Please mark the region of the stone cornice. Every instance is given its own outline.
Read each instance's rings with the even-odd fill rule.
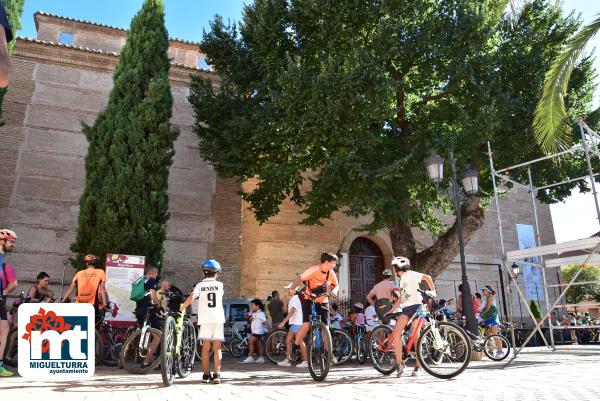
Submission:
[[[29,60],[37,62],[56,64],[113,73],[119,60],[119,55],[113,52],[108,52],[96,49],[83,48],[26,38],[21,37],[17,37],[12,57]],[[181,64],[171,63],[169,76],[172,83],[189,84],[190,75],[198,75],[212,80],[214,84],[218,84],[218,76],[213,72],[196,69]]]
[[[58,25],[77,28],[82,30],[102,32],[108,35],[126,37],[128,32],[127,29],[89,21],[43,12],[45,11],[38,11],[34,13],[34,19],[36,27],[36,32],[39,28],[40,21],[45,21],[49,23],[53,23]],[[183,48],[191,50],[199,50],[201,43],[177,38],[169,38],[170,42],[176,43],[178,48]]]

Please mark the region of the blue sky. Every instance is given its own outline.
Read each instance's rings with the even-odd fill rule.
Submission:
[[[124,28],[128,28],[132,17],[137,13],[143,2],[142,0],[26,0],[22,20],[22,29],[17,33],[21,36],[32,37],[36,36],[33,14],[37,11],[41,11],[100,23]],[[215,14],[219,14],[226,19],[240,20],[244,2],[249,4],[249,0],[165,0],[166,23],[170,36],[195,41],[201,41],[203,27],[208,29],[209,21],[213,19]]]
[[[22,21],[23,28],[17,33],[21,36],[32,37],[36,36],[33,14],[37,10],[119,27],[128,28],[131,19],[141,6],[143,0],[26,0]],[[203,28],[208,29],[209,21],[213,19],[215,14],[219,14],[226,19],[240,20],[244,2],[248,4],[252,0],[165,0],[166,16],[166,24],[171,37],[196,41],[201,41]],[[600,226],[596,216],[592,194],[583,195],[576,192],[564,203],[551,206],[552,215],[557,242],[586,237],[600,230]],[[600,11],[600,0],[563,0],[563,9],[567,12],[574,10],[580,14],[585,23],[589,23]],[[590,43],[589,50],[600,49],[600,34]],[[600,106],[600,90],[596,90],[595,105]],[[596,59],[596,70],[600,72],[600,60]]]

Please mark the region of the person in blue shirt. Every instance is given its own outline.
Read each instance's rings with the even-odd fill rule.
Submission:
[[[3,3],[0,0],[0,23],[3,29],[0,29],[0,87],[5,88],[8,84],[9,81],[10,65],[8,50],[8,43],[13,40],[13,33],[9,23]]]

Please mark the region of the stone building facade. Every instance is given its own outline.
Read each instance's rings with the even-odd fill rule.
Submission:
[[[81,121],[92,124],[98,112],[105,107],[112,84],[112,75],[128,32],[122,29],[39,12],[34,15],[37,31],[36,39],[19,38],[14,49],[12,75],[4,106],[5,125],[0,128],[3,145],[0,149],[4,175],[0,175],[0,225],[14,229],[19,235],[18,250],[8,258],[16,267],[22,288],[26,288],[39,271],[47,271],[57,291],[63,274],[63,264],[71,254],[69,248],[75,237],[79,199],[84,187],[84,164],[87,142],[81,128]],[[307,267],[315,263],[323,250],[339,251],[344,257],[340,272],[343,296],[357,298],[380,276],[382,268],[393,257],[389,237],[384,231],[372,235],[353,231],[367,218],[355,219],[339,214],[322,226],[300,226],[298,211],[291,203],[283,205],[281,213],[260,226],[238,195],[239,184],[233,180],[220,179],[209,164],[200,157],[197,138],[193,132],[194,117],[188,100],[190,75],[203,75],[218,85],[217,75],[197,67],[205,64],[197,43],[171,39],[169,53],[173,60],[170,75],[174,104],[172,123],[182,132],[175,144],[176,152],[169,179],[170,210],[163,275],[187,291],[200,278],[199,263],[208,257],[220,260],[225,267],[223,277],[228,297],[265,297],[272,289],[279,289]],[[501,256],[495,211],[487,210],[485,225],[467,247],[468,270],[474,285],[499,282],[498,266]],[[509,250],[518,247],[514,224],[533,224],[529,193],[515,191],[501,200]],[[441,294],[446,297],[454,297],[455,280],[460,280],[460,264],[453,264],[437,279]],[[543,243],[555,243],[549,208],[539,204]],[[425,233],[418,233],[419,241],[426,245],[432,240]],[[75,271],[66,265],[66,283]]]

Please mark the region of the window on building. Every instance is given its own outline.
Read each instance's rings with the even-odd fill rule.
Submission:
[[[210,68],[210,67],[206,61],[205,57],[204,56],[200,56],[198,60],[197,68],[203,70],[209,70]]]
[[[61,32],[60,35],[59,40],[59,44],[69,45],[73,45],[74,43],[74,37],[73,33],[67,32]]]

